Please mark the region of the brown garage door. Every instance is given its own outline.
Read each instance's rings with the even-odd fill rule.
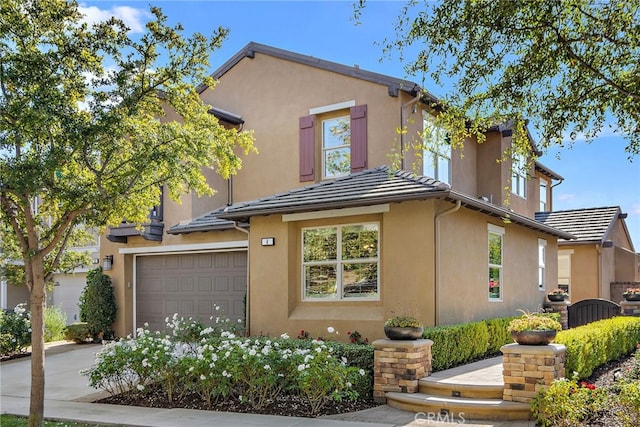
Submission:
[[[152,331],[166,329],[165,318],[172,317],[175,313],[184,318],[192,317],[208,323],[211,316],[223,315],[233,320],[244,318],[244,299],[246,291],[247,256],[245,252],[218,252],[205,253],[141,256],[136,257],[136,328],[148,323]],[[219,312],[214,311],[216,305],[221,307]]]

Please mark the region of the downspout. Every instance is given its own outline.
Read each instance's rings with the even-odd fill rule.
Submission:
[[[439,309],[438,304],[440,280],[440,272],[441,270],[439,265],[440,259],[440,219],[445,216],[457,212],[461,207],[461,200],[457,200],[455,206],[435,215],[434,223],[435,246],[434,257],[434,282],[434,318],[435,326],[439,325]]]
[[[233,221],[233,227],[237,230],[246,234],[247,236],[247,275],[247,281],[245,303],[245,337],[250,335],[249,327],[250,315],[250,258],[250,246],[249,242],[250,234],[249,230],[239,227],[237,221]]]
[[[400,117],[400,157],[401,161],[400,168],[401,170],[405,170],[405,134],[404,130],[405,122],[405,109],[410,106],[416,104],[420,100],[422,95],[418,89],[416,97],[401,106]]]
[[[603,248],[601,244],[597,244],[595,245],[598,256],[597,267],[597,275],[598,281],[597,285],[598,293],[598,298],[602,298],[602,288],[601,290],[602,284],[602,250]]]

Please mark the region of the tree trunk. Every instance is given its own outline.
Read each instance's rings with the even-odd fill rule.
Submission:
[[[32,334],[31,365],[31,388],[30,399],[29,422],[29,427],[39,427],[44,425],[44,402],[45,380],[45,362],[44,339],[44,311],[46,303],[46,296],[44,278],[42,264],[38,262],[34,262],[32,266],[34,272],[33,277],[33,283],[30,296],[30,310]]]

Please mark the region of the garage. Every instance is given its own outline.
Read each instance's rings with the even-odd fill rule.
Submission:
[[[151,330],[166,330],[165,319],[177,313],[182,317],[191,317],[208,324],[211,316],[222,315],[236,321],[244,318],[244,302],[247,286],[247,251],[228,251],[226,252],[214,252],[136,256],[135,312],[136,316],[136,328],[148,323]],[[220,310],[216,312],[214,306],[220,306]]]

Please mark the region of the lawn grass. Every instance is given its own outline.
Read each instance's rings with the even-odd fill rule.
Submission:
[[[69,421],[55,421],[45,420],[44,427],[49,427],[115,427],[115,425],[88,423]],[[4,415],[0,415],[0,426],[5,427],[23,427],[28,425],[28,418],[19,416],[3,414]]]

